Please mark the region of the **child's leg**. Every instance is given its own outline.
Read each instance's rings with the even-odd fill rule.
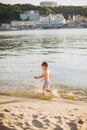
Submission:
[[[52,93],[50,88],[46,88],[46,92]]]
[[[44,86],[43,88],[43,94],[47,93],[46,92],[46,88]]]

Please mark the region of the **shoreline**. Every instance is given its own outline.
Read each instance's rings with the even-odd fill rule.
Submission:
[[[44,129],[49,130],[87,130],[87,106],[85,103],[84,105],[82,104],[66,102],[65,103],[61,101],[61,102],[52,101],[33,99],[12,97],[8,96],[4,96],[0,95],[0,129],[3,130],[46,130]]]
[[[36,31],[41,30],[53,30],[66,29],[87,29],[87,27],[66,27],[62,28],[53,28],[47,29],[49,28],[45,29],[41,28],[42,29],[38,28],[30,29],[16,30],[0,30],[0,32],[5,32],[12,31],[10,32],[15,31],[13,32],[18,31],[29,31],[38,30]]]

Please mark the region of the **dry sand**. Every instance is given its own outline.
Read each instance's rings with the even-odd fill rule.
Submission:
[[[87,130],[87,104],[75,103],[65,103],[61,101],[58,102],[54,101],[39,100],[35,99],[30,99],[18,98],[12,97],[0,96],[0,130]]]

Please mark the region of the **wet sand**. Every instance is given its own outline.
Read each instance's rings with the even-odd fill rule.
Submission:
[[[87,104],[65,102],[65,103],[61,101],[58,102],[54,101],[50,101],[34,99],[30,99],[20,98],[5,96],[0,96],[0,130],[87,130]]]

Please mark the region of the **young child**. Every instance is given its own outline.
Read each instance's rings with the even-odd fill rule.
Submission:
[[[38,79],[43,78],[44,80],[43,90],[43,94],[45,94],[45,92],[50,92],[51,94],[50,85],[50,79],[51,75],[48,68],[48,63],[47,62],[43,62],[41,65],[42,67],[43,72],[44,71],[42,75],[40,76],[36,76],[33,78]]]

